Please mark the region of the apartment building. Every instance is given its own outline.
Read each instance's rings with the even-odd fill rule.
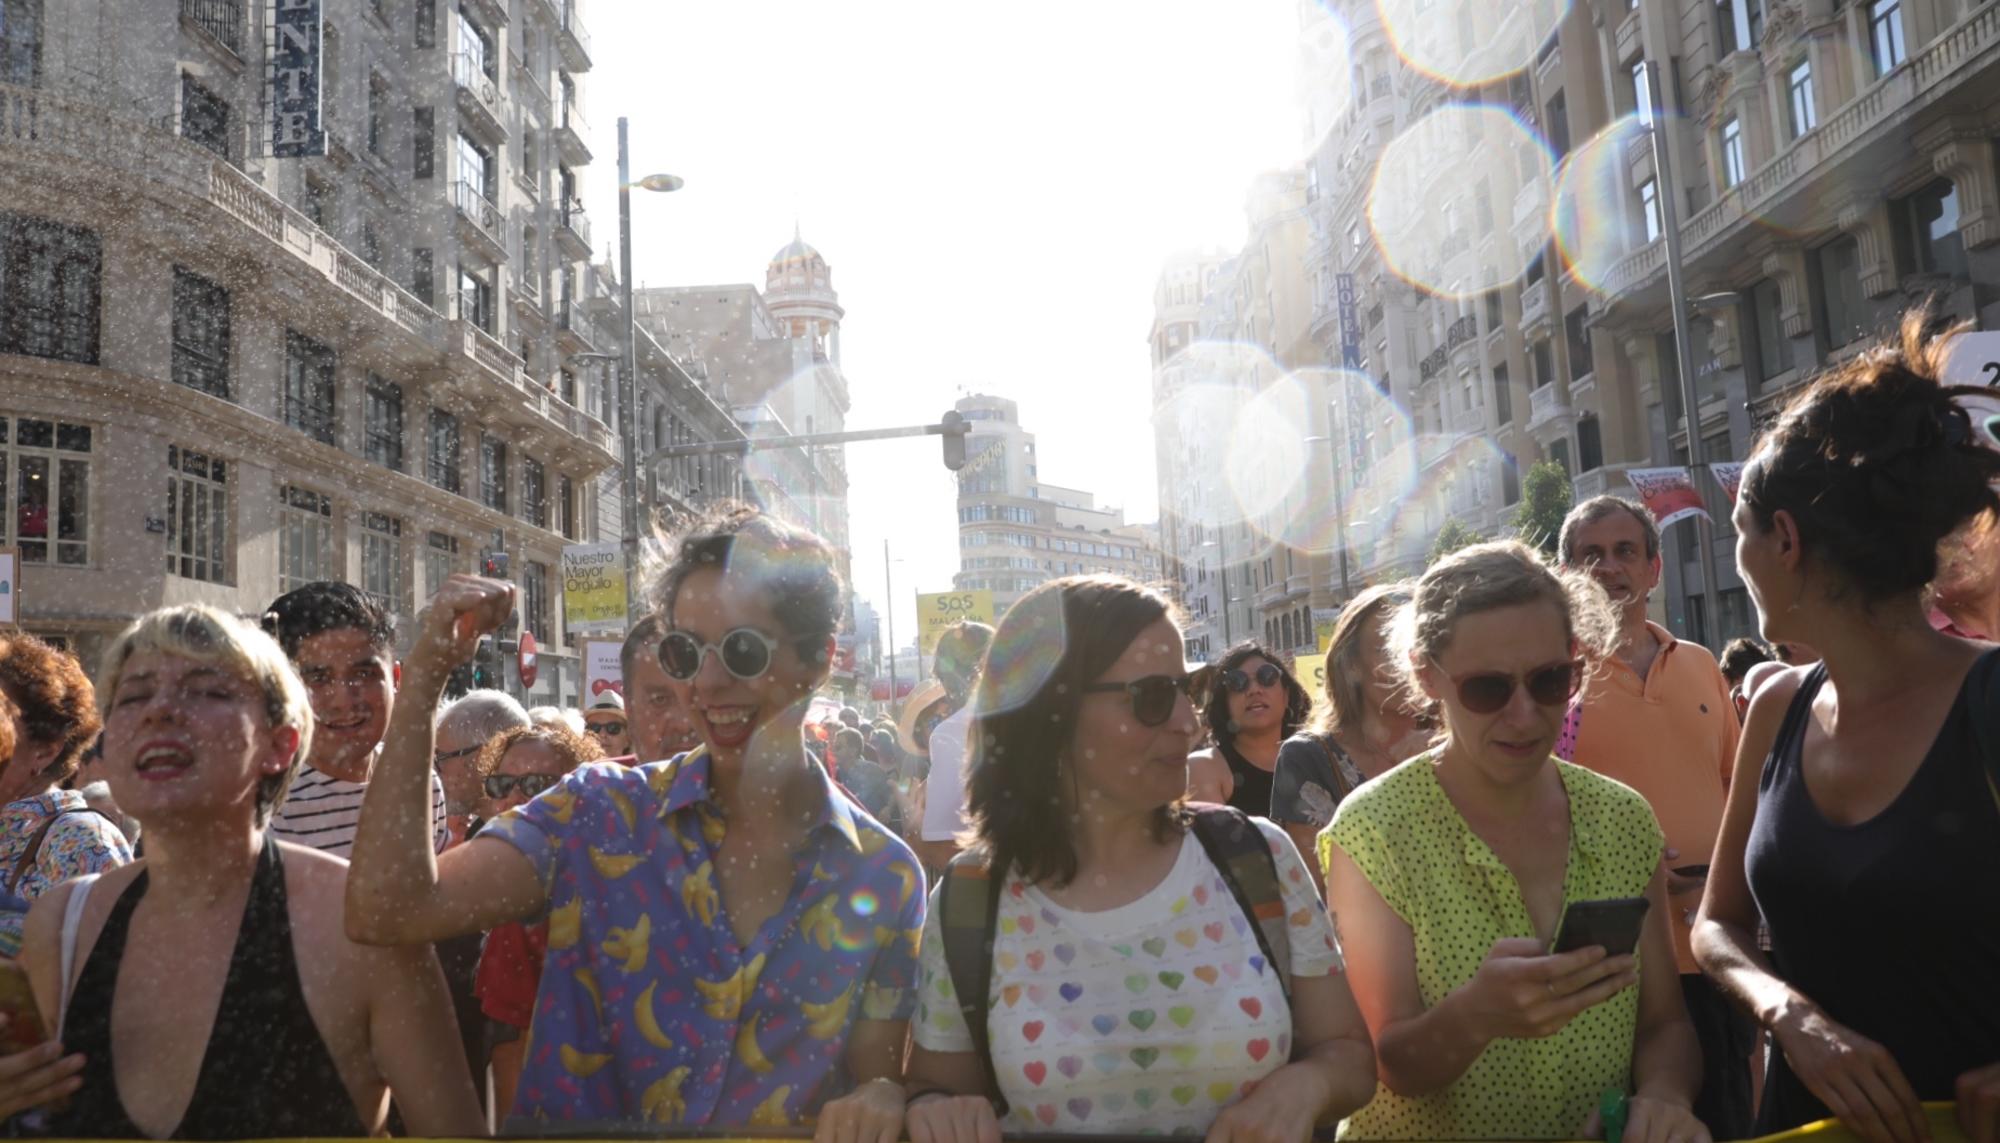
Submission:
[[[23,626],[74,646],[87,660],[136,613],[192,600],[255,616],[279,592],[321,577],[351,580],[379,598],[406,624],[443,577],[503,554],[524,600],[518,621],[544,648],[532,701],[571,701],[579,687],[573,648],[560,623],[560,548],[599,536],[596,478],[618,461],[606,371],[583,355],[609,347],[579,303],[590,234],[576,191],[590,156],[580,113],[591,44],[577,5],[539,0],[325,0],[318,56],[325,154],[272,156],[269,6],[240,0],[9,0],[0,94],[0,465],[8,502],[0,542],[21,553]]]

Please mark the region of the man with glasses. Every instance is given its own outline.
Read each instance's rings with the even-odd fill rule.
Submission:
[[[1591,675],[1571,712],[1557,754],[1568,744],[1570,761],[1627,784],[1647,799],[1665,833],[1670,925],[1685,998],[1703,1050],[1705,1078],[1694,1111],[1717,1139],[1741,1138],[1749,1133],[1751,1104],[1750,1059],[1755,1047],[1752,1025],[1700,972],[1689,945],[1694,910],[1699,906],[1735,760],[1740,726],[1730,686],[1707,648],[1680,640],[1648,618],[1648,600],[1662,577],[1658,529],[1649,511],[1630,500],[1600,495],[1573,508],[1559,533],[1563,567],[1588,572],[1604,587],[1622,616],[1617,652]]]
[[[585,733],[597,741],[607,759],[624,759],[633,754],[632,740],[629,734],[625,703],[618,692],[607,690],[596,697],[584,715]]]
[[[510,729],[531,725],[526,710],[511,696],[501,691],[482,689],[469,692],[446,707],[437,718],[434,765],[444,789],[448,824],[453,845],[463,842],[490,813],[489,802],[482,789],[477,764],[479,751],[487,742]]]

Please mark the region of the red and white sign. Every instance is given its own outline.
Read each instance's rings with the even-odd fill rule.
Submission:
[[[1686,467],[1627,469],[1626,476],[1662,529],[1690,516],[1700,515],[1711,519]]]
[[[524,689],[532,689],[538,676],[537,643],[531,632],[523,629],[519,639],[518,666],[521,682]]]
[[[1714,462],[1709,465],[1711,473],[1728,498],[1733,512],[1738,495],[1745,464],[1741,462]]]

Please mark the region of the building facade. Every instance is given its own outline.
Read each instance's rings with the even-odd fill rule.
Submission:
[[[443,577],[501,555],[523,595],[519,621],[545,648],[531,701],[569,701],[578,690],[573,649],[561,625],[559,559],[564,544],[597,538],[597,475],[617,464],[616,437],[601,371],[579,362],[601,336],[578,304],[590,235],[576,195],[589,155],[580,112],[590,41],[575,3],[325,0],[320,66],[326,154],[272,158],[266,62],[269,6],[233,0],[8,1],[0,92],[0,289],[0,470],[8,495],[0,542],[21,552],[23,627],[71,644],[86,660],[138,612],[194,600],[255,616],[280,592],[318,578],[350,580],[380,599],[406,624]]]
[[[956,401],[955,408],[972,426],[966,445],[967,463],[958,471],[957,510],[961,569],[952,582],[955,590],[993,592],[996,617],[1042,582],[1068,575],[1105,572],[1152,584],[1161,583],[1162,570],[1156,526],[1127,524],[1120,509],[1098,506],[1090,492],[1043,483],[1033,435],[1020,425],[1017,402],[1004,398],[974,394]]]

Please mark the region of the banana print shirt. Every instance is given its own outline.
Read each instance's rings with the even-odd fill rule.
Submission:
[[[549,895],[549,941],[510,1127],[610,1128],[788,1126],[809,1122],[822,1104],[851,1090],[843,1052],[856,1020],[907,1020],[916,1005],[917,946],[925,918],[925,883],[912,850],[826,781],[826,802],[794,858],[792,895],[746,948],[739,947],[720,900],[714,862],[728,825],[708,793],[709,756],[701,750],[637,768],[601,762],[578,768],[556,787],[490,823],[481,835],[511,843],[530,859]]]

